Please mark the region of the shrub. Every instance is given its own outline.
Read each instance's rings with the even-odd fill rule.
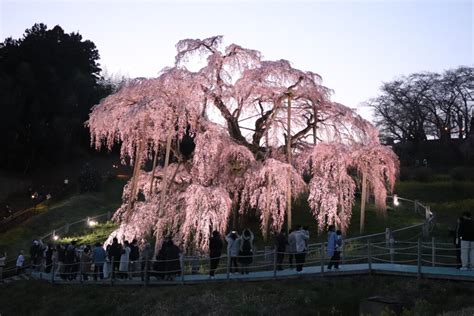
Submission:
[[[451,170],[450,175],[453,180],[460,181],[473,181],[474,179],[474,168],[472,167],[456,167]]]
[[[98,171],[87,163],[86,163],[81,170],[78,181],[79,185],[80,193],[91,192],[96,192],[100,190],[101,182],[101,177]]]
[[[402,167],[400,173],[400,180],[403,181],[409,181],[411,180],[423,182],[428,182],[432,180],[433,178],[433,172],[431,168],[427,167]]]

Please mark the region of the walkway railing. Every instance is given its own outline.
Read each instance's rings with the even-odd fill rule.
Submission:
[[[270,253],[258,253],[251,256],[248,264],[244,264],[246,257],[237,256],[238,267],[236,269],[231,265],[232,261],[230,256],[226,255],[220,257],[215,267],[215,276],[211,279],[210,274],[212,261],[207,256],[181,256],[177,258],[166,260],[142,260],[126,263],[113,260],[94,264],[90,261],[83,258],[76,262],[68,263],[54,261],[49,267],[43,264],[32,268],[32,277],[55,283],[111,284],[136,285],[197,283],[202,282],[237,280],[251,280],[274,279],[294,277],[301,275],[312,275],[316,276],[358,274],[391,274],[418,277],[423,277],[474,281],[474,270],[464,271],[455,268],[459,265],[456,254],[457,249],[445,243],[440,243],[433,239],[429,242],[422,242],[420,238],[416,241],[404,241],[391,244],[387,247],[385,242],[371,243],[370,241],[347,250],[344,245],[339,270],[329,271],[328,266],[330,259],[326,255],[325,251],[326,243],[321,243],[304,253],[280,253],[274,250]],[[297,272],[296,268],[298,263],[302,263],[302,272]],[[304,263],[296,261],[304,255]],[[289,259],[293,255],[291,265]]]
[[[80,232],[83,228],[85,224],[88,227],[92,227],[96,225],[101,222],[106,222],[111,219],[112,215],[111,211],[106,213],[101,214],[91,217],[87,217],[76,221],[71,223],[67,223],[64,225],[44,235],[40,238],[43,242],[47,241],[52,240],[54,241],[58,239],[62,236],[66,236],[74,232]]]
[[[419,202],[395,196],[387,198],[390,204],[396,204],[400,203],[413,205],[413,211],[423,219],[420,223],[394,230],[388,228],[383,232],[346,239],[344,243],[344,250],[341,263],[344,265],[365,264],[370,268],[374,264],[381,263],[396,264],[401,263],[412,264],[419,259],[411,251],[416,248],[413,243],[421,236],[427,237],[434,224],[435,217],[429,207]],[[266,247],[264,251],[256,251],[252,257],[252,265],[247,268],[252,273],[270,271],[272,277],[278,277],[281,265],[277,261],[279,256],[274,249]],[[202,256],[182,256],[179,260],[181,274],[181,282],[189,281],[187,276],[202,276],[208,273],[209,258]],[[54,240],[58,239],[59,235],[64,235],[71,232],[72,228],[108,220],[112,217],[109,212],[67,224],[45,235],[40,239],[45,240],[49,239]],[[319,267],[320,273],[324,273],[324,267],[327,263],[325,256],[325,243],[316,243],[308,245],[306,255],[306,267]],[[435,262],[436,256],[443,256],[445,262],[440,261],[439,264],[447,266],[451,265],[452,256],[445,254],[447,247],[434,247],[436,241],[432,240],[431,262]],[[233,278],[229,256],[223,256],[220,260],[220,264],[217,268],[216,273],[225,271],[225,279]],[[145,266],[148,266],[147,271],[149,275],[168,275],[164,272],[153,269],[153,265],[160,267],[161,261],[151,260],[145,265],[145,262],[140,262],[141,272],[145,274]],[[57,280],[57,275],[63,275],[69,273],[78,273],[60,271],[61,267],[67,267],[66,263],[57,262],[52,271],[51,281],[61,281],[62,277]],[[427,244],[422,244],[420,257],[421,263],[426,263],[428,256],[425,252]],[[407,232],[414,232],[410,238],[400,241],[402,236]],[[33,267],[33,270],[45,271],[45,268]],[[76,270],[80,268],[77,263],[71,263]],[[282,253],[280,255],[293,256],[296,254]],[[226,265],[222,265],[222,261],[226,261]],[[37,276],[41,277],[44,273],[42,272]],[[283,273],[283,275],[291,275],[291,273]],[[268,273],[264,273],[266,278]]]

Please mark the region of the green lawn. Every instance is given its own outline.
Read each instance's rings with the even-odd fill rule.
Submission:
[[[410,182],[399,182],[396,187],[396,192],[401,196],[412,199],[417,199],[430,206],[432,211],[436,213],[436,225],[433,234],[436,237],[445,240],[449,240],[449,230],[455,227],[457,218],[465,211],[469,211],[474,212],[474,182],[470,181],[438,181],[426,183],[424,182]]]
[[[395,296],[402,300],[406,310],[405,315],[430,315],[472,307],[474,285],[461,283],[384,277],[362,277],[320,278],[248,283],[235,282],[216,284],[145,288],[141,287],[107,287],[91,286],[85,287],[61,285],[54,286],[33,281],[0,286],[0,315],[46,315],[51,313],[72,315],[147,314],[169,315],[174,314],[237,314],[293,314],[348,315],[357,314],[360,301],[374,295],[384,295]],[[113,212],[119,206],[123,181],[114,181],[107,184],[103,192],[93,194],[75,195],[52,206],[50,210],[7,232],[0,235],[0,246],[8,249],[10,253],[15,252],[21,247],[28,249],[31,240],[69,222],[109,211]],[[448,229],[453,226],[458,215],[465,210],[474,210],[474,182],[456,182],[444,180],[430,183],[416,182],[398,182],[395,192],[402,197],[419,200],[431,206],[437,217],[437,225],[433,233],[438,238],[448,238]],[[412,206],[402,202],[401,206],[389,211],[387,219],[377,215],[373,207],[369,206],[366,215],[366,233],[381,232],[387,227],[397,228],[417,223],[422,219],[413,213]],[[303,198],[294,204],[293,223],[309,224],[313,241],[326,239],[325,233],[317,237],[316,224]],[[82,236],[73,237],[88,243],[105,237],[114,226],[104,225],[92,231],[84,227]],[[356,203],[347,237],[357,236],[359,228],[359,207]],[[250,226],[254,231],[258,231],[258,217],[248,216],[240,221],[241,226]],[[259,248],[264,245],[261,235],[258,239]]]
[[[405,311],[404,315],[428,315],[461,309],[469,306],[474,296],[474,285],[456,282],[445,282],[388,277],[360,277],[312,278],[249,283],[238,282],[162,287],[127,287],[51,285],[34,281],[9,284],[1,287],[0,304],[0,315],[171,315],[357,315],[360,302],[372,296],[386,296],[397,297],[404,307]]]
[[[117,179],[106,183],[102,191],[97,193],[93,193],[79,194],[71,196],[50,206],[48,210],[41,214],[33,217],[19,225],[3,233],[0,233],[0,250],[4,250],[8,252],[10,260],[14,258],[19,250],[23,248],[27,254],[32,240],[36,239],[66,224],[91,216],[108,212],[109,211],[113,213],[121,203],[121,191],[126,181]]]
[[[32,240],[64,225],[86,217],[108,212],[114,212],[121,202],[121,192],[126,180],[113,180],[106,184],[102,192],[74,195],[51,206],[48,211],[33,218],[9,231],[0,234],[0,248],[14,254],[21,248],[27,250]],[[437,224],[433,233],[437,237],[448,240],[448,231],[454,224],[461,211],[474,209],[474,182],[439,181],[430,183],[409,181],[397,183],[396,191],[399,196],[411,199],[417,199],[431,206],[437,217]],[[386,217],[378,215],[372,204],[368,205],[366,212],[365,230],[364,234],[370,234],[384,231],[386,227],[395,229],[422,222],[422,218],[413,212],[413,206],[408,203],[402,203],[400,207],[394,208],[390,207]],[[318,236],[317,224],[312,215],[306,202],[307,197],[303,196],[293,204],[293,224],[299,224],[308,225],[311,233],[311,242],[325,240],[326,236],[324,232]],[[76,225],[72,227],[68,236],[87,243],[102,239],[112,230],[114,226],[108,226],[93,230],[87,228],[87,226]],[[347,237],[354,237],[359,235],[360,208],[358,200],[353,209],[352,222],[347,233]],[[249,227],[255,232],[259,232],[259,220],[257,216],[248,215],[240,220],[240,227]],[[257,247],[262,248],[266,244],[271,243],[271,239],[266,242],[261,234],[257,233]],[[406,232],[407,236],[413,232]]]

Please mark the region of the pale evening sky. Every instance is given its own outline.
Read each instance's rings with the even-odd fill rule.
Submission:
[[[474,53],[473,25],[474,5],[470,0],[436,1],[421,0],[409,1],[268,1],[263,0],[249,1],[143,1],[99,1],[59,0],[53,1],[35,0],[0,0],[0,41],[10,36],[18,38],[36,22],[46,23],[49,28],[59,24],[66,32],[77,31],[97,45],[101,57],[100,64],[110,73],[118,73],[132,77],[151,77],[164,67],[173,65],[175,52],[174,46],[178,40],[186,38],[201,38],[217,35],[224,35],[224,44],[234,43],[261,51],[265,59],[288,59],[297,68],[314,71],[323,77],[323,84],[335,91],[333,99],[357,110],[366,118],[371,118],[369,109],[360,106],[361,102],[377,95],[380,85],[399,76],[421,71],[441,71],[463,65],[473,65]]]

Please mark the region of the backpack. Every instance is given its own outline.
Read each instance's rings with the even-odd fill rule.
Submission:
[[[66,261],[70,263],[77,261],[76,260],[75,255],[75,247],[69,246],[68,245],[66,252]]]
[[[248,240],[244,240],[243,243],[242,247],[242,251],[244,254],[248,254],[252,252],[252,250],[250,240],[246,239]]]
[[[139,259],[139,248],[136,246],[133,245],[129,248],[131,248],[130,256],[130,260],[133,261],[135,261]]]

